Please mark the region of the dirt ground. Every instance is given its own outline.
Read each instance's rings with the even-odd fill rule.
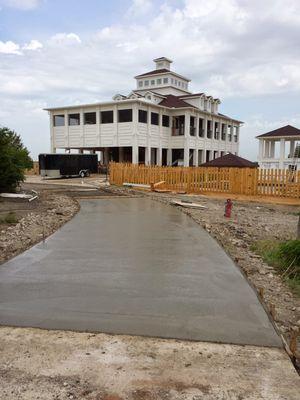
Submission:
[[[138,400],[174,399],[191,400],[255,400],[259,399],[292,400],[299,398],[300,380],[297,373],[284,350],[243,346],[237,346],[135,337],[80,333],[21,328],[0,327],[0,399],[37,399]],[[21,218],[16,225],[2,225],[0,232],[0,263],[14,256],[50,234],[74,215],[78,209],[77,197],[93,197],[117,195],[150,196],[156,200],[169,203],[172,199],[191,199],[207,206],[207,210],[182,209],[216,238],[244,272],[255,287],[263,287],[265,291],[263,300],[268,308],[272,302],[276,305],[275,322],[288,341],[290,329],[298,329],[300,317],[300,302],[271,267],[267,266],[250,248],[254,240],[270,238],[286,239],[293,236],[296,230],[297,218],[294,214],[300,207],[282,206],[234,201],[233,214],[231,219],[224,218],[224,200],[201,196],[194,196],[144,193],[116,187],[93,189],[97,182],[79,186],[80,182],[63,182],[41,185],[39,181],[32,181],[23,185],[24,190],[34,189],[39,192],[39,199],[29,204],[22,202],[0,202],[0,213],[12,208]]]

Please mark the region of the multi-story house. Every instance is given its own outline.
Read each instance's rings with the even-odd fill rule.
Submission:
[[[195,166],[228,153],[238,154],[241,121],[229,117],[219,113],[220,100],[204,93],[190,93],[189,88],[190,80],[169,69],[172,62],[169,58],[162,57],[154,60],[157,69],[136,76],[136,89],[127,95],[118,94],[113,97],[113,101],[64,107],[47,108],[50,118],[51,144],[52,152],[59,150],[100,152],[101,161],[105,164],[111,160],[122,162],[142,163],[157,165],[174,165]]]

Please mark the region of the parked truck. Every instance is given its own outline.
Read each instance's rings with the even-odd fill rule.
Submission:
[[[96,154],[60,154],[39,154],[39,172],[42,177],[56,178],[65,177],[73,177],[78,176],[83,177],[88,176],[92,173],[98,173],[98,162]]]

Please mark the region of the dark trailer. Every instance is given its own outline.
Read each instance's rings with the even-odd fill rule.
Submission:
[[[42,177],[49,177],[56,178],[63,177],[80,176],[82,177],[87,176],[91,173],[98,173],[98,160],[96,154],[39,154],[39,167],[40,173]]]

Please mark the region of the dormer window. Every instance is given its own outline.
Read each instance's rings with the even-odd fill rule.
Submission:
[[[143,81],[139,81],[139,87],[142,87],[143,85]]]
[[[168,83],[168,78],[163,78],[163,83],[166,84]]]
[[[155,85],[155,80],[151,80],[151,85]]]
[[[149,81],[147,80],[145,80],[144,83],[145,86],[149,86]]]
[[[162,81],[161,78],[157,79],[157,85],[159,85],[163,82]]]

